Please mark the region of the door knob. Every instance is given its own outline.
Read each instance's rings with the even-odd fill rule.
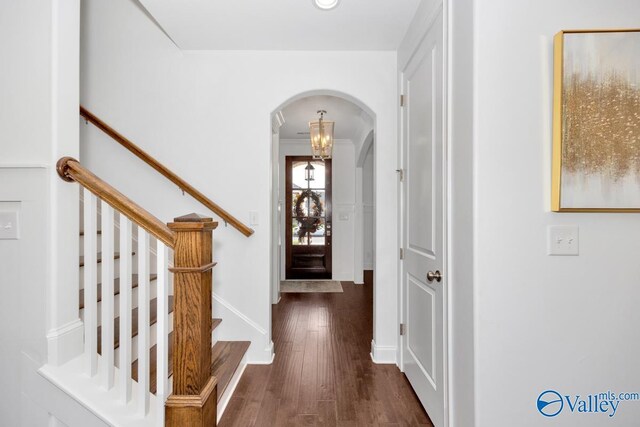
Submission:
[[[436,272],[430,271],[427,274],[427,281],[431,283],[432,282],[435,280],[437,282],[441,282],[442,280],[442,275],[440,271],[438,270],[434,271]]]

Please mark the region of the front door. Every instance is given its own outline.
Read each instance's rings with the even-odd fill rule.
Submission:
[[[404,253],[402,286],[403,290],[403,321],[406,327],[402,342],[404,367],[405,373],[435,426],[440,427],[444,425],[445,392],[444,375],[444,290],[446,282],[444,267],[444,200],[443,105],[443,21],[441,13],[434,23],[403,74],[403,82],[406,99],[403,115],[404,138],[403,143],[405,178],[403,182],[403,234]]]
[[[331,279],[331,160],[315,160],[310,157],[298,157],[286,156],[286,210],[287,214],[286,235],[286,279]]]

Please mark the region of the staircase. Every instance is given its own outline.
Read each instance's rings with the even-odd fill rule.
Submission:
[[[84,348],[82,354],[59,367],[47,366],[40,371],[43,375],[105,422],[115,426],[216,426],[245,367],[250,341],[213,341],[213,330],[224,325],[222,319],[212,317],[213,275],[213,233],[218,224],[210,218],[194,214],[176,218],[166,225],[71,158],[62,158],[58,163],[58,173],[64,180],[81,184],[81,206],[80,257],[78,261],[80,280],[78,308],[84,329]],[[246,234],[250,235],[254,231],[236,221]]]
[[[242,364],[243,358],[250,345],[250,341],[218,341],[213,344],[211,351],[212,355],[211,366],[212,375],[218,379],[217,386],[218,402],[220,402],[231,380]],[[154,342],[150,350],[150,368],[149,391],[155,395],[157,390],[157,345]],[[136,355],[138,330],[138,307],[134,306],[131,311],[131,338],[133,353]],[[148,302],[150,315],[149,324],[151,335],[155,336],[154,330],[158,317],[156,292],[151,292],[152,299]],[[117,312],[113,323],[114,339],[114,352],[115,360],[119,362],[120,330],[121,320]],[[173,330],[168,335],[169,348],[168,353],[169,379],[172,375],[173,341]],[[139,280],[137,273],[132,273],[130,287],[134,301],[137,301],[137,291]],[[115,307],[119,307],[120,283],[120,278],[115,276],[113,290]],[[138,382],[138,359],[131,360],[131,379]],[[80,298],[79,303],[80,316],[84,321],[84,288],[81,280]],[[102,337],[102,325],[97,327],[97,353],[101,355]],[[168,297],[168,313],[171,325],[172,315],[174,311],[174,299],[171,293]],[[98,311],[100,313],[102,297],[102,284],[97,282],[97,303]],[[119,271],[120,252],[115,251],[113,255],[114,265],[114,271]],[[80,278],[84,277],[85,256],[81,255],[79,260]],[[149,276],[149,283],[152,289],[159,276],[152,272]],[[219,318],[212,318],[212,333],[223,321]],[[137,265],[136,251],[133,251],[128,255],[131,259],[131,265]],[[84,229],[80,233],[80,251],[82,254],[84,247]],[[102,264],[102,253],[97,253],[96,264]],[[101,229],[96,231],[98,243],[102,233]],[[137,243],[135,237],[132,241],[132,247]],[[221,415],[221,407],[217,411]]]

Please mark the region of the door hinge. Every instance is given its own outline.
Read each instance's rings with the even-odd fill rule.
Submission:
[[[403,336],[406,334],[406,325],[403,323],[401,323],[400,326],[400,335]]]
[[[404,95],[400,95],[400,106],[403,107],[405,102],[405,97]]]
[[[396,171],[398,174],[399,178],[401,182],[404,180],[404,170],[402,169],[396,169]]]
[[[399,251],[399,257],[402,261],[404,258],[404,252],[403,248],[400,248]]]

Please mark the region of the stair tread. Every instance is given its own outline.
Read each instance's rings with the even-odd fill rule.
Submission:
[[[114,296],[120,294],[120,278],[116,278],[114,281]],[[132,290],[138,287],[139,278],[138,274],[132,274]],[[84,289],[81,289],[79,295],[79,308],[82,309],[84,308]],[[97,302],[100,302],[102,298],[101,286],[102,284],[98,282],[97,295]],[[150,282],[157,280],[157,274],[150,274],[149,278]]]
[[[85,231],[83,230],[81,230],[79,234],[80,236],[84,236],[85,235]],[[95,232],[99,235],[103,234],[102,233],[102,230],[98,230]]]
[[[85,265],[84,256],[80,256],[79,259],[79,267],[83,267]],[[102,261],[102,253],[100,252],[98,253],[97,254],[97,263],[101,263]],[[120,258],[120,253],[118,252],[114,252],[114,260],[116,260]],[[132,252],[131,255],[135,255],[135,252]]]
[[[247,341],[218,341],[212,348],[212,375],[216,377],[218,381],[218,388],[217,392],[219,400],[226,389],[251,343]]]
[[[212,348],[212,375],[216,376],[218,381],[218,400],[220,399],[239,365],[250,344],[250,341],[217,341]],[[157,387],[157,346],[154,345],[150,350],[150,391],[155,394]],[[173,375],[172,374],[173,338],[172,331],[169,335],[169,376]],[[138,359],[132,363],[132,379],[138,381]],[[221,323],[222,319],[213,318],[213,330]]]
[[[155,298],[150,301],[150,325],[157,323],[157,298]],[[138,335],[138,307],[132,309],[132,338]],[[120,334],[119,328],[120,322],[119,317],[114,319],[114,349],[118,349]],[[101,326],[98,326],[97,331],[97,337],[98,341],[97,343],[98,353],[101,354]],[[168,312],[172,313],[174,309],[173,296],[169,295],[169,308]]]

